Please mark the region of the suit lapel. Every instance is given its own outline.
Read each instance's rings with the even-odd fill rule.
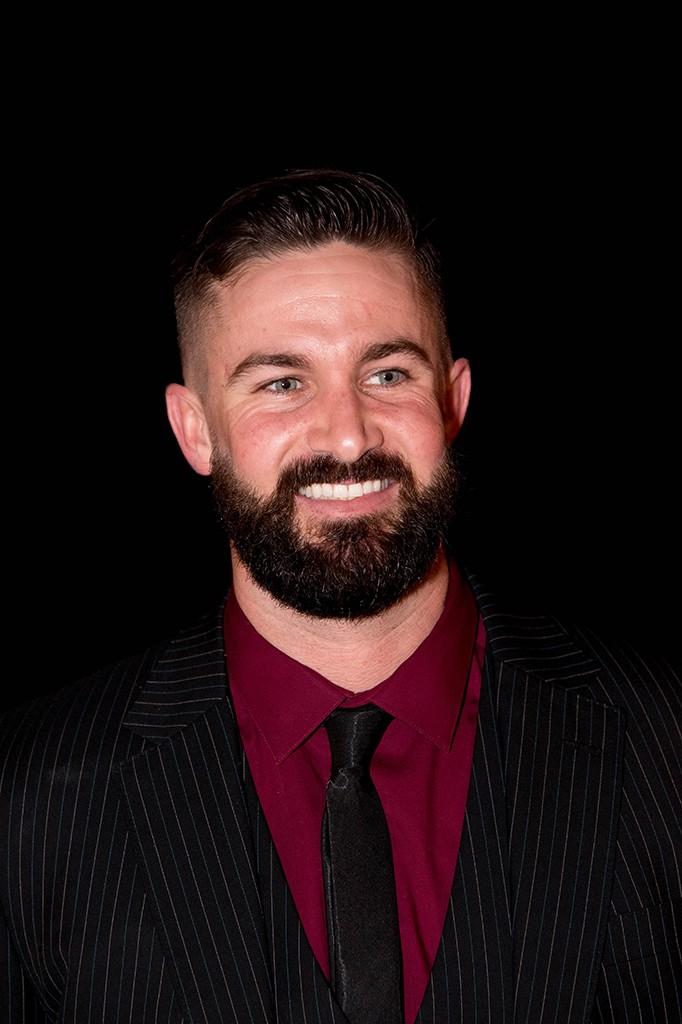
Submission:
[[[600,669],[553,618],[540,615],[519,616],[502,611],[478,576],[462,565],[483,617],[488,637],[485,682],[466,818],[449,915],[421,1013],[437,1003],[438,973],[452,968],[457,936],[480,928],[480,939],[471,939],[485,953],[486,991],[493,1020],[512,1020],[512,998],[518,1019],[577,1021],[597,983],[596,966],[604,937],[614,852],[622,751],[622,712],[591,700],[587,685]],[[345,1023],[309,946],[261,811],[242,749],[227,686],[223,632],[224,600],[163,650],[128,714],[126,726],[149,740],[145,753],[119,766],[122,789],[166,952],[189,1020],[254,1022],[284,1020],[292,1008],[288,967],[286,995],[281,993],[282,970],[277,961],[277,942],[298,947],[297,966],[308,974],[298,987],[313,1021]],[[271,905],[264,911],[262,894],[280,897],[285,937],[278,939]],[[480,960],[475,960],[477,977],[471,981],[481,992]],[[275,881],[264,884],[265,861]],[[489,878],[482,878],[480,867],[487,862]]]
[[[127,727],[153,741],[142,754],[119,766],[120,782],[159,929],[179,996],[189,1021],[263,1024],[275,1020],[262,909],[254,865],[253,842],[239,771],[240,748],[233,711],[227,699],[221,609],[203,617],[193,628],[182,632],[161,656],[128,714]]]
[[[619,708],[602,704],[587,695],[602,669],[552,617],[541,615],[511,615],[500,611],[477,578],[467,573],[485,619],[493,667],[490,676],[497,713],[497,725],[505,781],[509,851],[509,887],[515,982],[515,1020],[582,1022],[593,1000],[601,951],[604,943],[616,844],[616,825],[620,800],[624,714]]]
[[[513,894],[512,916],[517,977],[517,1011],[521,1019],[583,1021],[587,993],[596,981],[596,967],[604,939],[614,859],[622,750],[620,711],[545,684],[527,675],[515,684],[509,732],[508,769],[508,802],[510,818],[510,875]]]
[[[440,943],[417,1020],[419,1024],[470,1024],[481,1021],[493,1021],[497,1024],[511,1024],[513,1008],[513,974],[508,873],[508,850],[505,788],[495,706],[496,664],[488,647],[485,659],[471,777],[454,880]]]

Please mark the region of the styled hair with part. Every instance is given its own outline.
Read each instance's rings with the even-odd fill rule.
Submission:
[[[419,295],[433,316],[443,370],[451,360],[442,282],[440,255],[400,193],[381,177],[370,173],[324,168],[320,169],[298,169],[245,186],[227,198],[201,229],[197,237],[177,254],[172,265],[173,294],[180,359],[185,382],[204,399],[208,386],[208,367],[202,331],[203,315],[210,306],[217,285],[233,283],[253,262],[300,250],[308,250],[337,240],[402,257],[414,275]]]

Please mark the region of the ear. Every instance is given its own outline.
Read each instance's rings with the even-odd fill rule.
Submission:
[[[166,387],[165,396],[168,419],[183,454],[192,468],[201,475],[210,475],[211,469],[210,462],[213,447],[202,402],[192,390],[180,384],[172,383]]]
[[[456,437],[463,423],[469,402],[471,387],[471,371],[468,359],[460,356],[450,367],[447,374],[444,399],[444,418],[446,437],[448,445]]]

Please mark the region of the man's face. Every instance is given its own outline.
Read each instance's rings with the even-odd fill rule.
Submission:
[[[283,603],[310,616],[358,618],[384,611],[423,579],[434,561],[454,505],[458,475],[448,442],[453,423],[462,422],[468,396],[468,365],[461,359],[450,371],[450,383],[442,386],[442,366],[431,316],[423,306],[408,268],[396,258],[339,242],[251,265],[234,285],[220,286],[208,326],[209,394],[205,410],[212,443],[211,478],[217,508],[233,544],[233,552],[258,584]]]

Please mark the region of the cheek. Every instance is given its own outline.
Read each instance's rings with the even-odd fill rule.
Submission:
[[[268,488],[274,484],[283,466],[295,456],[306,452],[306,434],[311,422],[311,408],[307,406],[297,411],[291,410],[281,413],[271,409],[266,412],[236,408],[224,413],[222,428],[236,470],[243,478],[261,482]],[[392,406],[387,403],[374,406],[366,412],[381,429],[386,450],[397,450],[411,465],[419,481],[425,484],[430,479],[434,464],[440,459],[446,443],[444,423],[441,411],[433,396],[419,396],[408,402],[402,401]]]
[[[276,415],[263,416],[252,413],[225,417],[224,433],[237,472],[245,478],[264,479],[276,479],[280,468],[292,443],[294,433],[290,419]]]
[[[413,465],[413,469],[422,482],[426,482],[431,474],[433,466],[440,458],[446,445],[445,426],[438,408],[433,404],[429,403],[412,408],[410,416],[403,414],[392,419],[390,427],[385,430],[386,447],[397,446]]]

